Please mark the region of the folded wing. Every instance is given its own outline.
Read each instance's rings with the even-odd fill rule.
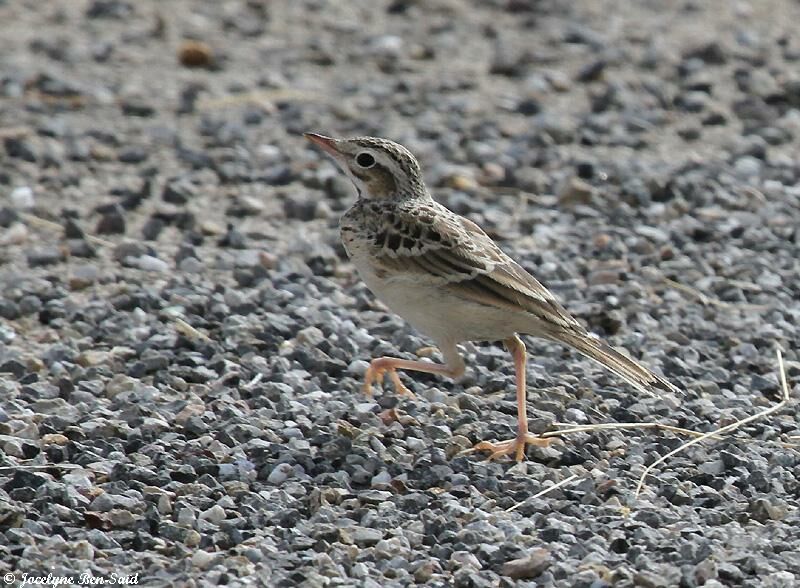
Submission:
[[[376,237],[373,257],[374,270],[390,279],[420,281],[436,285],[465,300],[517,313],[524,312],[557,328],[564,328],[584,333],[585,329],[574,319],[542,284],[504,253],[484,231],[474,223],[442,207],[433,214],[426,208],[439,205],[434,204],[394,210],[391,217],[386,219]]]

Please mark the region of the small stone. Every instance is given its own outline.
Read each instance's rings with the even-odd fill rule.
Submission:
[[[284,200],[284,212],[287,218],[291,219],[295,219],[303,221],[309,221],[314,219],[316,214],[317,200],[307,195],[294,195]]]
[[[194,40],[184,40],[178,50],[178,61],[184,66],[190,68],[211,68],[215,61],[215,56],[211,47],[205,42]]]
[[[413,576],[416,582],[422,584],[426,584],[432,579],[434,574],[438,574],[442,572],[441,566],[437,560],[433,559],[422,561],[414,571]]]
[[[191,558],[191,562],[193,566],[198,568],[204,570],[211,566],[211,565],[217,557],[217,554],[213,553],[201,549],[196,551]]]
[[[201,274],[205,269],[205,267],[201,261],[195,257],[188,257],[182,260],[181,260],[178,266],[179,271],[192,274]]]
[[[89,506],[89,510],[100,512],[109,512],[115,507],[115,503],[112,497],[108,493],[103,492],[94,498],[94,499]]]
[[[562,206],[588,205],[591,201],[594,192],[594,188],[586,182],[574,176],[564,185],[558,196],[559,202]]]
[[[80,560],[93,560],[95,556],[95,549],[93,545],[88,541],[84,540],[80,540],[75,544],[73,553],[74,557]]]
[[[201,520],[205,520],[210,522],[213,524],[217,524],[222,521],[226,519],[226,512],[220,505],[215,505],[205,511],[201,512],[198,518]]]
[[[98,280],[100,276],[100,270],[96,265],[90,264],[79,265],[73,266],[68,281],[68,285],[71,290],[78,290],[86,288],[90,286]]]
[[[33,190],[27,186],[20,186],[12,189],[10,196],[10,201],[15,210],[27,210],[31,209],[35,206],[35,202]]]
[[[42,445],[57,445],[61,446],[66,445],[70,442],[69,438],[61,434],[57,433],[50,433],[42,436],[41,441]]]
[[[766,523],[770,521],[780,521],[785,517],[788,511],[785,503],[777,498],[772,500],[765,498],[758,498],[750,504],[750,511],[754,519],[761,523]]]
[[[162,194],[162,199],[166,202],[181,205],[185,204],[195,197],[197,190],[193,184],[184,180],[172,180],[165,185]]]
[[[282,157],[282,152],[279,146],[268,144],[263,144],[258,146],[256,152],[263,164],[272,165],[279,163]]]
[[[148,151],[139,146],[134,145],[123,148],[117,153],[117,158],[121,163],[136,164],[140,163],[148,159],[149,155]]]
[[[130,528],[136,525],[137,519],[130,511],[122,509],[112,509],[108,514],[108,519],[113,527],[120,528]]]
[[[383,530],[363,527],[354,527],[350,532],[353,542],[360,547],[370,547],[376,545],[383,537]]]
[[[27,226],[20,222],[15,222],[6,230],[0,234],[0,246],[15,245],[23,243],[29,239],[29,232]]]
[[[533,116],[539,114],[542,110],[541,101],[534,97],[525,97],[517,103],[516,110],[521,114],[528,116]]]
[[[284,483],[293,472],[293,469],[291,465],[287,463],[281,463],[276,466],[269,475],[267,479],[267,482],[274,485],[280,485]]]
[[[109,19],[117,19],[121,20],[126,19],[132,15],[133,11],[133,6],[129,3],[123,0],[92,0],[87,9],[85,14],[88,19],[104,18]]]
[[[124,241],[115,247],[113,251],[114,259],[125,264],[129,264],[129,258],[132,259],[137,258],[143,255],[149,255],[151,250],[148,246],[142,243],[133,241]]]
[[[47,246],[28,252],[27,257],[28,265],[31,267],[35,267],[51,265],[59,263],[65,259],[64,251],[60,248],[55,246]]]
[[[183,542],[186,546],[191,547],[196,547],[201,543],[202,537],[200,533],[193,529],[188,529],[185,534]]]
[[[170,271],[170,267],[168,263],[153,256],[149,255],[144,255],[135,259],[134,264],[142,270],[162,273],[166,273]]]
[[[219,236],[224,234],[226,230],[225,226],[211,219],[200,219],[198,227],[199,231],[204,235],[213,236]]]
[[[177,514],[177,524],[184,527],[191,527],[195,524],[196,518],[195,512],[191,508],[185,507],[179,510]]]
[[[450,557],[450,567],[453,569],[459,569],[467,567],[477,570],[482,569],[482,565],[475,555],[467,551],[454,551]]]
[[[301,330],[297,334],[296,339],[299,344],[311,347],[318,347],[325,339],[323,332],[317,327],[312,326]]]
[[[112,210],[103,214],[98,222],[96,229],[96,233],[101,234],[124,234],[126,230],[126,223],[121,206],[115,205]]]
[[[35,163],[37,159],[37,155],[29,141],[20,137],[7,137],[4,141],[5,150],[9,157],[14,158],[18,158],[28,162]]]
[[[261,214],[265,208],[265,204],[261,199],[249,196],[242,196],[237,200],[237,205],[242,214],[246,216],[253,216]]]
[[[119,102],[120,107],[123,113],[128,116],[145,117],[152,117],[156,112],[155,108],[142,96],[136,95],[122,97]]]
[[[373,39],[369,43],[370,54],[385,58],[399,58],[403,52],[405,43],[402,37],[394,35],[382,35]]]
[[[110,352],[101,350],[94,350],[90,349],[80,353],[75,359],[75,362],[82,367],[90,367],[105,364],[109,361],[110,356]]]
[[[39,428],[36,423],[27,423],[21,428],[15,431],[14,434],[17,437],[21,439],[35,440],[39,440],[41,436],[40,433]]]
[[[171,514],[173,509],[172,503],[170,499],[166,494],[163,494],[158,497],[157,508],[159,513],[166,515]]]
[[[145,240],[157,240],[162,231],[166,226],[166,222],[161,218],[154,216],[148,219],[142,227],[142,235]]]
[[[372,478],[370,483],[371,487],[376,488],[384,488],[388,486],[392,480],[391,474],[387,470],[383,470]]]
[[[224,247],[229,247],[235,249],[244,249],[246,246],[246,240],[244,235],[233,225],[229,225],[225,234],[218,242],[219,246]]]
[[[516,580],[525,579],[532,579],[538,576],[548,568],[552,564],[551,554],[547,549],[534,549],[528,556],[509,561],[502,566],[502,574]]]
[[[761,173],[762,167],[762,163],[758,158],[747,155],[737,159],[734,165],[734,170],[737,176],[742,179],[749,179],[758,177]]]
[[[667,579],[647,571],[640,571],[635,574],[633,580],[633,584],[638,587],[645,588],[666,588],[670,585],[667,581]]]

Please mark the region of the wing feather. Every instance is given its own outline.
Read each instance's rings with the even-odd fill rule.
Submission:
[[[556,326],[583,331],[583,327],[574,319],[542,284],[504,253],[484,231],[474,223],[432,202],[424,206],[437,208],[433,211],[424,209],[417,204],[413,207],[395,208],[391,219],[384,223],[371,258],[375,270],[391,280],[423,281],[435,284],[463,299],[512,312],[526,312]]]

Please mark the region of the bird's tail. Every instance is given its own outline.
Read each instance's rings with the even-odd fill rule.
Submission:
[[[553,338],[572,347],[584,355],[602,365],[642,392],[652,394],[654,389],[679,393],[680,390],[662,377],[654,373],[631,358],[617,351],[597,337],[587,333],[562,333]]]

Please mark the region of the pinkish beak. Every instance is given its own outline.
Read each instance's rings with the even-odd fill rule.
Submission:
[[[331,155],[336,157],[341,155],[336,146],[336,139],[313,133],[304,133],[305,138],[319,146],[325,151]]]

